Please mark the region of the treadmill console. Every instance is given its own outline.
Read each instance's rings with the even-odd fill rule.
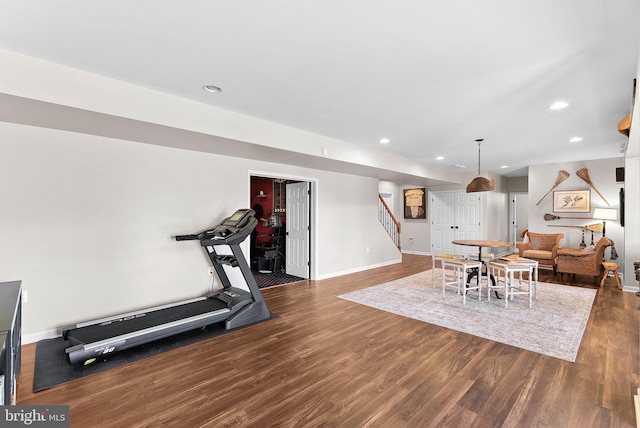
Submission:
[[[232,215],[226,218],[217,226],[211,229],[196,234],[186,235],[176,235],[175,238],[178,241],[189,240],[200,240],[205,245],[213,245],[229,243],[240,242],[254,229],[257,224],[257,220],[255,217],[255,211],[251,209],[239,209]]]
[[[223,219],[222,225],[228,226],[232,226],[238,228],[240,228],[247,224],[251,217],[255,216],[255,211],[251,209],[239,209],[231,216],[224,220]]]
[[[251,209],[239,209],[231,216],[225,219],[217,226],[211,230],[205,232],[209,239],[223,239],[228,237],[237,233],[250,223],[251,220],[254,219],[255,211]]]

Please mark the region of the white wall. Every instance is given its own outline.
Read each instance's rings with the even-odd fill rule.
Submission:
[[[509,211],[507,180],[501,177],[495,177],[495,190],[491,192],[482,192],[481,199],[483,205],[482,218],[481,222],[483,239],[509,241],[509,231],[508,227]]]
[[[638,93],[640,89],[640,85],[636,87],[635,102],[632,114],[632,124],[625,154],[625,159],[624,163],[625,169],[625,238],[624,265],[624,278],[625,286],[637,291],[639,289],[639,285],[635,278],[634,261],[640,261],[640,222],[638,221],[640,210],[640,125],[640,97]],[[640,82],[640,58],[637,70],[637,82]]]
[[[600,223],[603,221],[592,218],[594,208],[602,207],[609,208],[603,200],[595,191],[591,190],[591,209],[589,213],[553,213],[553,191],[541,203],[536,205],[544,195],[550,190],[556,179],[560,170],[565,170],[571,175],[554,190],[558,191],[590,189],[589,185],[575,174],[577,170],[586,167],[593,184],[609,203],[611,208],[619,208],[619,190],[625,184],[616,182],[616,168],[623,166],[623,158],[614,158],[601,160],[551,164],[529,167],[529,207],[528,212],[529,230],[541,233],[564,233],[565,237],[561,242],[562,246],[578,247],[581,242],[581,229],[575,228],[552,227],[560,225],[580,225]],[[616,261],[620,266],[624,266],[624,260],[625,232],[618,221],[606,221],[606,236],[613,240],[620,258]],[[562,218],[558,220],[547,221],[543,218],[546,213],[562,217],[584,217],[584,220],[566,219]],[[597,233],[593,236],[595,242],[602,237],[602,233]],[[588,245],[591,241],[591,237],[589,232],[584,238]],[[606,250],[606,257],[610,257],[610,250]]]
[[[210,227],[235,210],[248,205],[248,171],[255,170],[317,178],[318,205],[317,276],[326,277],[400,261],[399,253],[377,220],[377,179],[156,146],[64,131],[4,123],[0,123],[0,199],[2,203],[0,216],[0,281],[23,280],[23,288],[28,291],[29,301],[24,305],[23,332],[25,336],[48,333],[67,324],[205,294],[208,289],[208,258],[195,242],[176,242],[171,237],[177,234],[194,233]]]

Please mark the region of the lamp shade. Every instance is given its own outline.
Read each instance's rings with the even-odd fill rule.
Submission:
[[[495,188],[495,182],[493,179],[489,179],[481,176],[477,176],[466,186],[466,193],[471,193],[489,191],[493,191]]]
[[[612,220],[617,220],[617,209],[611,208],[595,208],[594,210],[593,219]]]

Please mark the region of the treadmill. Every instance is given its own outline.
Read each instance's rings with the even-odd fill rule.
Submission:
[[[86,322],[62,329],[63,338],[71,344],[65,351],[69,364],[83,363],[87,365],[103,357],[119,351],[191,330],[222,322],[227,330],[268,319],[272,316],[263,299],[246,259],[239,246],[258,224],[252,209],[240,209],[213,228],[196,234],[174,236],[177,241],[198,240],[208,256],[223,287],[207,296]],[[240,269],[249,290],[232,286],[224,267],[231,269]],[[231,254],[217,254],[222,247],[231,249]]]

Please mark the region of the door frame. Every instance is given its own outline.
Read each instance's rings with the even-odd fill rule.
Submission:
[[[255,176],[273,179],[280,179],[291,180],[309,183],[310,194],[309,201],[309,225],[310,229],[309,234],[309,275],[311,280],[315,280],[318,276],[317,269],[317,257],[318,251],[317,247],[318,237],[318,229],[317,225],[318,211],[318,203],[317,203],[319,184],[319,180],[314,177],[301,176],[271,172],[254,170],[248,170],[247,183],[247,203],[249,207],[251,203],[251,177]]]

